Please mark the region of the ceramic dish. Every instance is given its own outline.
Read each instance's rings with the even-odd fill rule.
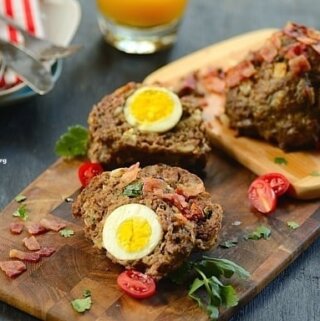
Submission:
[[[49,40],[58,45],[66,46],[70,43],[76,32],[81,18],[81,9],[79,3],[75,0],[46,0],[40,2],[40,5],[45,32]],[[0,98],[0,106],[9,104],[37,95],[34,91],[24,84],[22,83],[1,93]],[[62,61],[57,61],[52,64],[51,70],[55,82],[58,80],[62,70]]]

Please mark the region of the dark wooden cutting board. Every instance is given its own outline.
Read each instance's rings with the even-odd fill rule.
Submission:
[[[76,232],[72,238],[63,238],[57,233],[51,232],[38,237],[40,244],[56,246],[58,252],[36,264],[28,264],[28,270],[13,281],[0,272],[0,300],[16,307],[43,320],[68,321],[72,320],[127,321],[207,320],[207,316],[186,296],[186,288],[174,285],[167,281],[160,282],[156,296],[146,301],[137,301],[125,295],[117,288],[116,278],[121,268],[111,263],[104,254],[94,249],[91,243],[85,239],[82,230],[81,221],[73,218],[70,209],[71,205],[63,200],[78,191],[77,169],[79,162],[58,161],[47,170],[35,181],[22,192],[28,197],[26,205],[30,212],[30,221],[38,221],[44,216],[56,217],[64,221]],[[241,300],[239,306],[245,304],[260,291],[306,248],[312,243],[319,234],[320,228],[320,220],[319,201],[306,202],[289,199],[283,199],[274,215],[268,217],[250,212],[246,196],[246,190],[254,175],[224,154],[214,151],[206,169],[205,185],[215,200],[223,205],[225,211],[221,241],[234,237],[240,237],[238,247],[227,249],[218,248],[208,254],[231,259],[242,265],[251,272],[251,280],[236,284]],[[18,204],[13,200],[0,215],[0,260],[6,260],[10,249],[15,248],[22,249],[22,239],[26,236],[26,232],[19,236],[12,236],[9,231],[9,223],[15,220],[12,215]],[[70,301],[81,296],[84,289],[91,289],[93,302],[92,309],[83,315],[73,311]],[[243,236],[261,224],[272,228],[271,240],[247,241],[243,240]],[[301,226],[295,231],[289,229],[286,222],[291,220],[298,222]],[[227,320],[239,307],[223,312],[221,320]],[[240,226],[231,225],[235,221],[242,221]]]
[[[0,271],[0,300],[16,307],[43,320],[66,321],[74,320],[95,321],[180,321],[207,320],[207,315],[191,300],[187,296],[187,289],[182,286],[177,286],[167,281],[160,282],[156,296],[148,300],[137,301],[123,294],[116,285],[116,278],[122,268],[111,263],[102,252],[97,251],[84,236],[81,221],[73,218],[70,211],[71,204],[64,202],[65,198],[76,193],[80,187],[77,176],[77,169],[80,163],[76,161],[65,161],[59,160],[49,168],[22,192],[28,198],[25,203],[30,213],[29,221],[38,222],[43,216],[56,217],[66,222],[75,232],[74,237],[64,238],[57,233],[48,233],[38,237],[40,245],[51,245],[57,247],[57,251],[51,258],[45,258],[37,264],[29,264],[26,272],[13,281]],[[252,273],[250,280],[235,284],[240,296],[240,306],[222,312],[221,320],[227,320],[239,307],[247,302],[259,292],[314,241],[320,235],[320,201],[300,201],[288,198],[281,199],[275,213],[268,217],[251,212],[247,200],[246,190],[255,175],[223,153],[214,148],[205,172],[204,183],[216,202],[220,203],[224,209],[224,220],[220,240],[224,241],[236,236],[240,239],[237,247],[226,249],[218,248],[207,254],[214,256],[228,258],[240,264]],[[10,235],[9,224],[16,219],[11,214],[20,206],[13,200],[0,215],[0,260],[7,260],[11,248],[23,249],[22,240],[27,233],[17,236]],[[91,289],[93,302],[92,309],[84,314],[79,314],[72,309],[70,301],[81,296],[84,289]],[[242,237],[262,224],[272,229],[272,235],[269,240],[245,241]],[[295,221],[301,225],[297,230],[290,230],[287,225],[287,221]],[[231,52],[235,45],[229,41],[224,49]],[[185,73],[192,69],[192,64],[186,64]],[[247,47],[257,43],[250,37]],[[236,221],[240,221],[242,225],[232,225]],[[211,48],[207,53],[209,62]]]

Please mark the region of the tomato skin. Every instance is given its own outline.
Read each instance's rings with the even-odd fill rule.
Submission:
[[[280,196],[286,193],[288,190],[290,186],[290,183],[285,176],[279,173],[269,173],[259,177],[259,179],[261,179],[267,182],[274,191],[276,195],[276,196]]]
[[[103,172],[103,168],[101,164],[97,163],[85,162],[79,167],[78,172],[78,176],[81,183],[83,187],[86,187],[94,176],[96,176],[102,173]]]
[[[148,298],[154,295],[156,290],[156,284],[153,278],[147,275],[137,271],[133,270],[126,270],[119,275],[117,279],[117,283],[120,288],[130,296],[136,299],[143,299]]]
[[[269,214],[273,211],[275,210],[277,202],[276,194],[269,184],[265,181],[259,178],[257,178],[257,179],[253,181],[248,190],[248,197],[251,205],[260,212],[264,214]]]

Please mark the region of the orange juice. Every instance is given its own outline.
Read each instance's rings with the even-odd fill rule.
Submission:
[[[97,0],[97,5],[101,14],[121,24],[131,26],[144,28],[168,24],[178,19],[182,16],[188,0]]]

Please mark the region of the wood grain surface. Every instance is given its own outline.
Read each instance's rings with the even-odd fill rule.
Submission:
[[[67,196],[74,195],[80,187],[77,176],[78,162],[58,161],[47,170],[22,193],[28,197],[25,203],[30,213],[29,218],[30,222],[37,222],[44,217],[53,218],[64,222],[75,231],[75,236],[65,239],[58,233],[50,232],[37,237],[41,245],[56,246],[57,252],[50,257],[42,259],[39,263],[28,263],[26,272],[13,280],[7,278],[4,273],[0,273],[0,300],[16,307],[40,319],[54,321],[82,320],[87,321],[125,321],[208,320],[207,315],[192,301],[186,295],[187,287],[174,285],[168,281],[161,281],[158,288],[157,295],[148,300],[140,301],[135,300],[122,293],[116,284],[116,279],[122,267],[113,264],[106,257],[104,252],[93,248],[91,242],[85,239],[80,221],[71,216],[71,204],[64,201]],[[276,213],[269,218],[259,214],[251,213],[246,198],[246,189],[254,176],[223,154],[217,152],[211,155],[204,177],[205,185],[216,201],[223,205],[225,213],[222,232],[220,237],[221,241],[235,237],[239,238],[239,246],[228,249],[217,249],[207,253],[211,256],[228,258],[237,262],[251,272],[251,279],[235,284],[240,296],[240,306],[223,312],[220,320],[228,320],[239,307],[247,302],[259,292],[309,245],[316,239],[320,231],[320,219],[319,202],[302,203],[291,199],[284,199],[280,204]],[[27,232],[15,237],[9,231],[9,223],[18,220],[11,215],[20,205],[13,200],[0,215],[0,260],[7,260],[10,249],[14,248],[23,250],[22,241]],[[73,299],[81,297],[85,289],[91,290],[93,303],[91,310],[81,315],[73,310],[70,303]],[[272,229],[272,235],[269,240],[249,241],[244,240],[244,236],[262,224]],[[290,230],[286,222],[291,220],[297,221],[301,225],[296,231]],[[240,221],[241,225],[237,226],[231,225],[235,221]]]
[[[245,137],[238,137],[236,133],[219,120],[219,116],[224,113],[224,109],[221,105],[221,98],[217,95],[211,94],[208,97],[210,113],[211,118],[207,127],[208,134],[213,144],[223,149],[245,166],[258,175],[274,172],[279,172],[285,175],[290,181],[293,187],[291,191],[292,195],[299,199],[312,199],[320,197],[320,151],[286,152],[264,141]],[[233,38],[200,50],[167,65],[152,73],[145,79],[145,83],[162,82],[169,85],[173,85],[181,78],[197,70],[204,70],[210,67],[221,68],[225,69],[239,62],[250,50],[254,50],[260,47],[263,42],[276,30],[274,29],[263,29]],[[274,161],[276,157],[285,159],[288,164],[278,164]]]

